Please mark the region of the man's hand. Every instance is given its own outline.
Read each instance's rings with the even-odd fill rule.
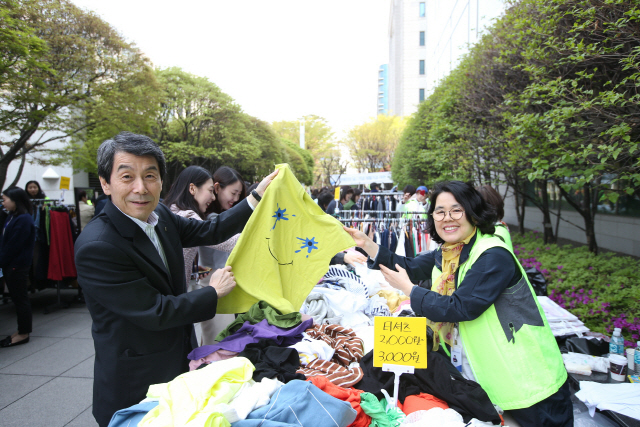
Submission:
[[[344,257],[344,262],[348,264],[352,264],[356,263],[365,264],[367,261],[367,257],[357,252],[347,252]]]
[[[233,290],[236,285],[235,279],[233,274],[231,266],[226,266],[226,267],[216,270],[211,277],[209,285],[215,289],[219,298],[223,297],[227,295]]]

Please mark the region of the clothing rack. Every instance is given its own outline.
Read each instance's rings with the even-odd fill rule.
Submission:
[[[397,196],[401,196],[405,194],[402,192],[394,192],[388,191],[390,192],[364,192],[360,194],[361,197],[368,196],[392,196],[390,195]]]
[[[81,288],[78,285],[78,294],[68,301],[63,301],[61,295],[61,291],[63,288],[63,281],[59,281],[55,281],[56,297],[56,302],[45,307],[43,311],[44,314],[49,314],[61,308],[69,308],[73,302],[83,302],[83,297]],[[61,208],[65,208],[70,211],[76,211],[76,204],[64,204],[62,199],[30,199],[36,208],[40,208],[44,206],[48,206],[52,209]]]

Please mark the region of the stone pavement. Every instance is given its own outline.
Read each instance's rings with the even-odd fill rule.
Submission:
[[[90,331],[91,318],[85,305],[77,303],[68,308],[62,308],[49,314],[43,314],[45,307],[56,302],[56,292],[51,288],[30,295],[33,308],[33,329],[29,343],[11,348],[0,348],[0,425],[4,427],[18,426],[23,427],[93,427],[97,426],[92,414],[92,396],[94,349]],[[0,339],[11,334],[17,329],[15,310],[12,303],[0,305]],[[77,290],[63,290],[63,299],[69,300],[77,294]]]

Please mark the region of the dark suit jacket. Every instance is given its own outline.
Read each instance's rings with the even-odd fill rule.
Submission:
[[[166,269],[157,250],[141,228],[108,201],[102,213],[87,225],[76,242],[75,257],[79,283],[83,290],[88,308],[93,319],[92,332],[95,349],[93,413],[101,427],[106,427],[115,411],[128,407],[145,398],[149,385],[167,382],[188,370],[187,355],[191,349],[190,338],[193,323],[211,319],[216,313],[217,292],[209,286],[186,294],[183,247],[218,244],[241,232],[253,211],[246,200],[210,221],[189,220],[172,214],[168,208],[160,203],[155,211],[160,218],[156,230],[163,247],[169,268]]]

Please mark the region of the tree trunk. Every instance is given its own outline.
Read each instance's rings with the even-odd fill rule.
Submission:
[[[589,251],[597,255],[598,253],[598,249],[595,232],[595,215],[597,211],[597,190],[593,189],[592,184],[588,183],[583,186],[584,197],[582,206],[578,203],[560,186],[561,193],[570,205],[583,217],[587,242]]]
[[[557,201],[558,205],[557,209],[556,226],[555,228],[554,243],[557,243],[558,239],[559,231],[559,225],[561,217],[562,197],[563,197],[561,192],[558,192],[558,197]]]
[[[516,207],[516,213],[518,222],[519,232],[523,236],[525,232],[524,222],[525,212],[525,198],[521,191],[519,180],[516,175],[514,182],[514,195]]]
[[[553,231],[550,217],[549,202],[547,182],[546,180],[537,180],[541,191],[540,195],[541,201],[541,210],[543,214],[543,227],[544,243],[546,244],[553,243]]]

